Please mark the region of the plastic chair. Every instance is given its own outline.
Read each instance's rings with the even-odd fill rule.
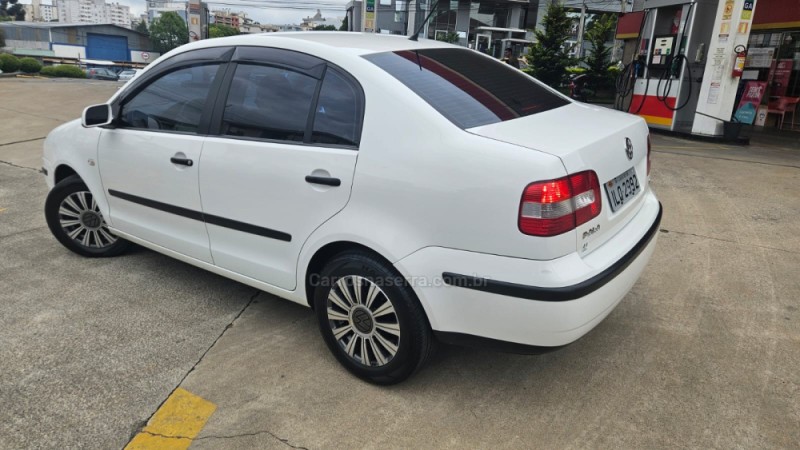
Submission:
[[[775,114],[780,116],[778,123],[778,128],[782,131],[786,113],[790,113],[792,118],[791,124],[791,128],[793,131],[797,106],[800,101],[800,97],[795,98],[789,97],[780,97],[768,103],[768,114]]]

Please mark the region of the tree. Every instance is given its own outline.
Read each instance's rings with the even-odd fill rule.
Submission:
[[[318,25],[313,28],[314,31],[336,31],[336,27],[333,25]]]
[[[436,35],[435,40],[454,44],[459,42],[459,34],[453,31],[449,31],[445,33],[440,33]]]
[[[11,20],[24,21],[26,13],[23,7],[23,5],[18,3],[18,0],[0,0],[0,17],[4,18],[4,20]]]
[[[339,31],[349,31],[349,23],[348,18],[349,17],[345,16],[339,29]]]
[[[535,30],[536,42],[531,48],[530,53],[532,75],[542,82],[556,88],[563,79],[566,72],[566,68],[577,63],[577,59],[570,55],[571,47],[567,46],[566,42],[571,35],[572,19],[568,17],[564,6],[557,0],[550,0],[543,21],[543,30]]]
[[[147,24],[144,20],[140,20],[136,25],[134,29],[136,31],[144,34],[149,35],[149,31],[147,25]]]
[[[239,30],[233,27],[221,24],[211,24],[208,28],[209,38],[217,38],[221,37],[232,36],[240,34]]]
[[[155,51],[163,54],[181,45],[188,43],[189,37],[188,27],[182,18],[176,12],[164,12],[161,16],[153,21],[150,27],[150,39]]]
[[[587,41],[591,44],[591,48],[585,62],[588,67],[588,74],[595,89],[603,89],[608,87],[610,83],[610,77],[609,68],[611,64],[611,50],[606,44],[616,23],[614,14],[604,14],[595,18],[587,29],[586,35]]]

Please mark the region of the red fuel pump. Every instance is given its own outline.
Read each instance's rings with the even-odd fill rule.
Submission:
[[[734,61],[732,73],[731,77],[742,77],[745,64],[747,52],[746,47],[742,45],[738,45],[734,50],[736,54]]]

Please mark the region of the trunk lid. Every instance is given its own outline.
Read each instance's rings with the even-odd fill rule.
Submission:
[[[602,208],[599,216],[576,228],[576,248],[579,254],[586,255],[615,235],[629,222],[642,205],[644,194],[649,187],[647,172],[647,141],[649,133],[645,121],[636,116],[601,107],[574,103],[548,111],[516,119],[468,129],[473,134],[529,148],[559,157],[569,174],[590,170],[596,171],[601,186]],[[613,198],[605,185],[632,169],[640,186],[636,194],[612,211]],[[628,139],[632,147],[632,156],[628,157]],[[631,180],[630,173],[624,178]]]

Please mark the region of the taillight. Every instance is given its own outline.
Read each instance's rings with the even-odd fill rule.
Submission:
[[[554,236],[569,231],[599,215],[601,210],[600,188],[597,176],[594,171],[585,171],[557,179],[532,183],[525,188],[521,201],[519,217],[519,230],[525,234],[537,236]]]
[[[649,176],[651,169],[651,145],[652,147],[650,135],[648,133],[647,140],[647,175]]]

